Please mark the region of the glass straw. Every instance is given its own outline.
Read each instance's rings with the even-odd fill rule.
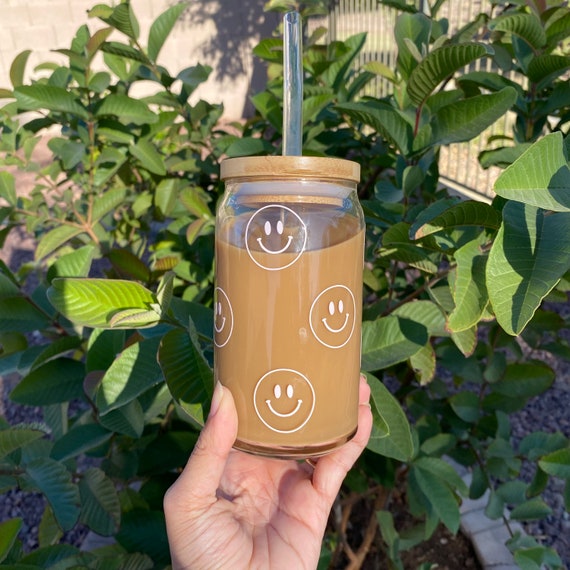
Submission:
[[[282,154],[286,156],[302,156],[302,111],[303,89],[302,46],[301,16],[296,10],[285,14],[284,19],[284,93],[283,126],[283,141]]]

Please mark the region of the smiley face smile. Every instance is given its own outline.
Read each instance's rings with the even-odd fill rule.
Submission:
[[[341,332],[345,328],[348,323],[349,317],[349,313],[345,313],[345,320],[343,324],[340,328],[334,328],[330,326],[327,322],[327,318],[326,317],[322,319],[322,321],[327,330],[332,333],[337,333]]]
[[[300,409],[302,405],[302,401],[301,399],[297,400],[297,404],[293,411],[292,411],[288,413],[281,413],[274,409],[271,403],[271,400],[267,399],[266,403],[270,411],[275,415],[282,418],[286,418],[291,417],[297,413]]]
[[[286,245],[282,248],[276,251],[268,249],[263,243],[261,238],[257,238],[257,241],[264,252],[265,252],[272,255],[276,255],[284,252],[290,247],[292,240],[292,236],[288,236]]]

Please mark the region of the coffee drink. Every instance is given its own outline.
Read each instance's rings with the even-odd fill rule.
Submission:
[[[350,206],[348,213],[346,198],[350,190],[340,184],[340,190],[329,182],[313,182],[301,193],[293,181],[258,183],[254,192],[233,196],[232,215],[216,228],[216,284],[214,304],[215,377],[231,390],[236,403],[239,423],[236,447],[265,455],[284,457],[308,457],[325,453],[347,441],[354,435],[357,426],[364,233],[362,216],[358,207]]]

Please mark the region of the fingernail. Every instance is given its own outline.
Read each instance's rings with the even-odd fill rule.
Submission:
[[[209,415],[209,417],[213,417],[218,410],[222,400],[224,392],[222,385],[219,380],[218,382],[217,380],[212,397]]]
[[[367,382],[367,379],[365,375],[364,374],[360,374],[360,380],[364,382]]]

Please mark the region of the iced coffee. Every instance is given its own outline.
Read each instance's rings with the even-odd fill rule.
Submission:
[[[218,211],[216,233],[216,282],[214,303],[215,377],[231,390],[236,403],[239,423],[236,447],[261,454],[280,457],[305,457],[323,454],[346,442],[354,435],[357,426],[364,233],[363,216],[355,191],[359,173],[358,164],[336,159],[298,157],[258,157],[226,160],[222,166],[222,176],[226,183],[226,193]]]

